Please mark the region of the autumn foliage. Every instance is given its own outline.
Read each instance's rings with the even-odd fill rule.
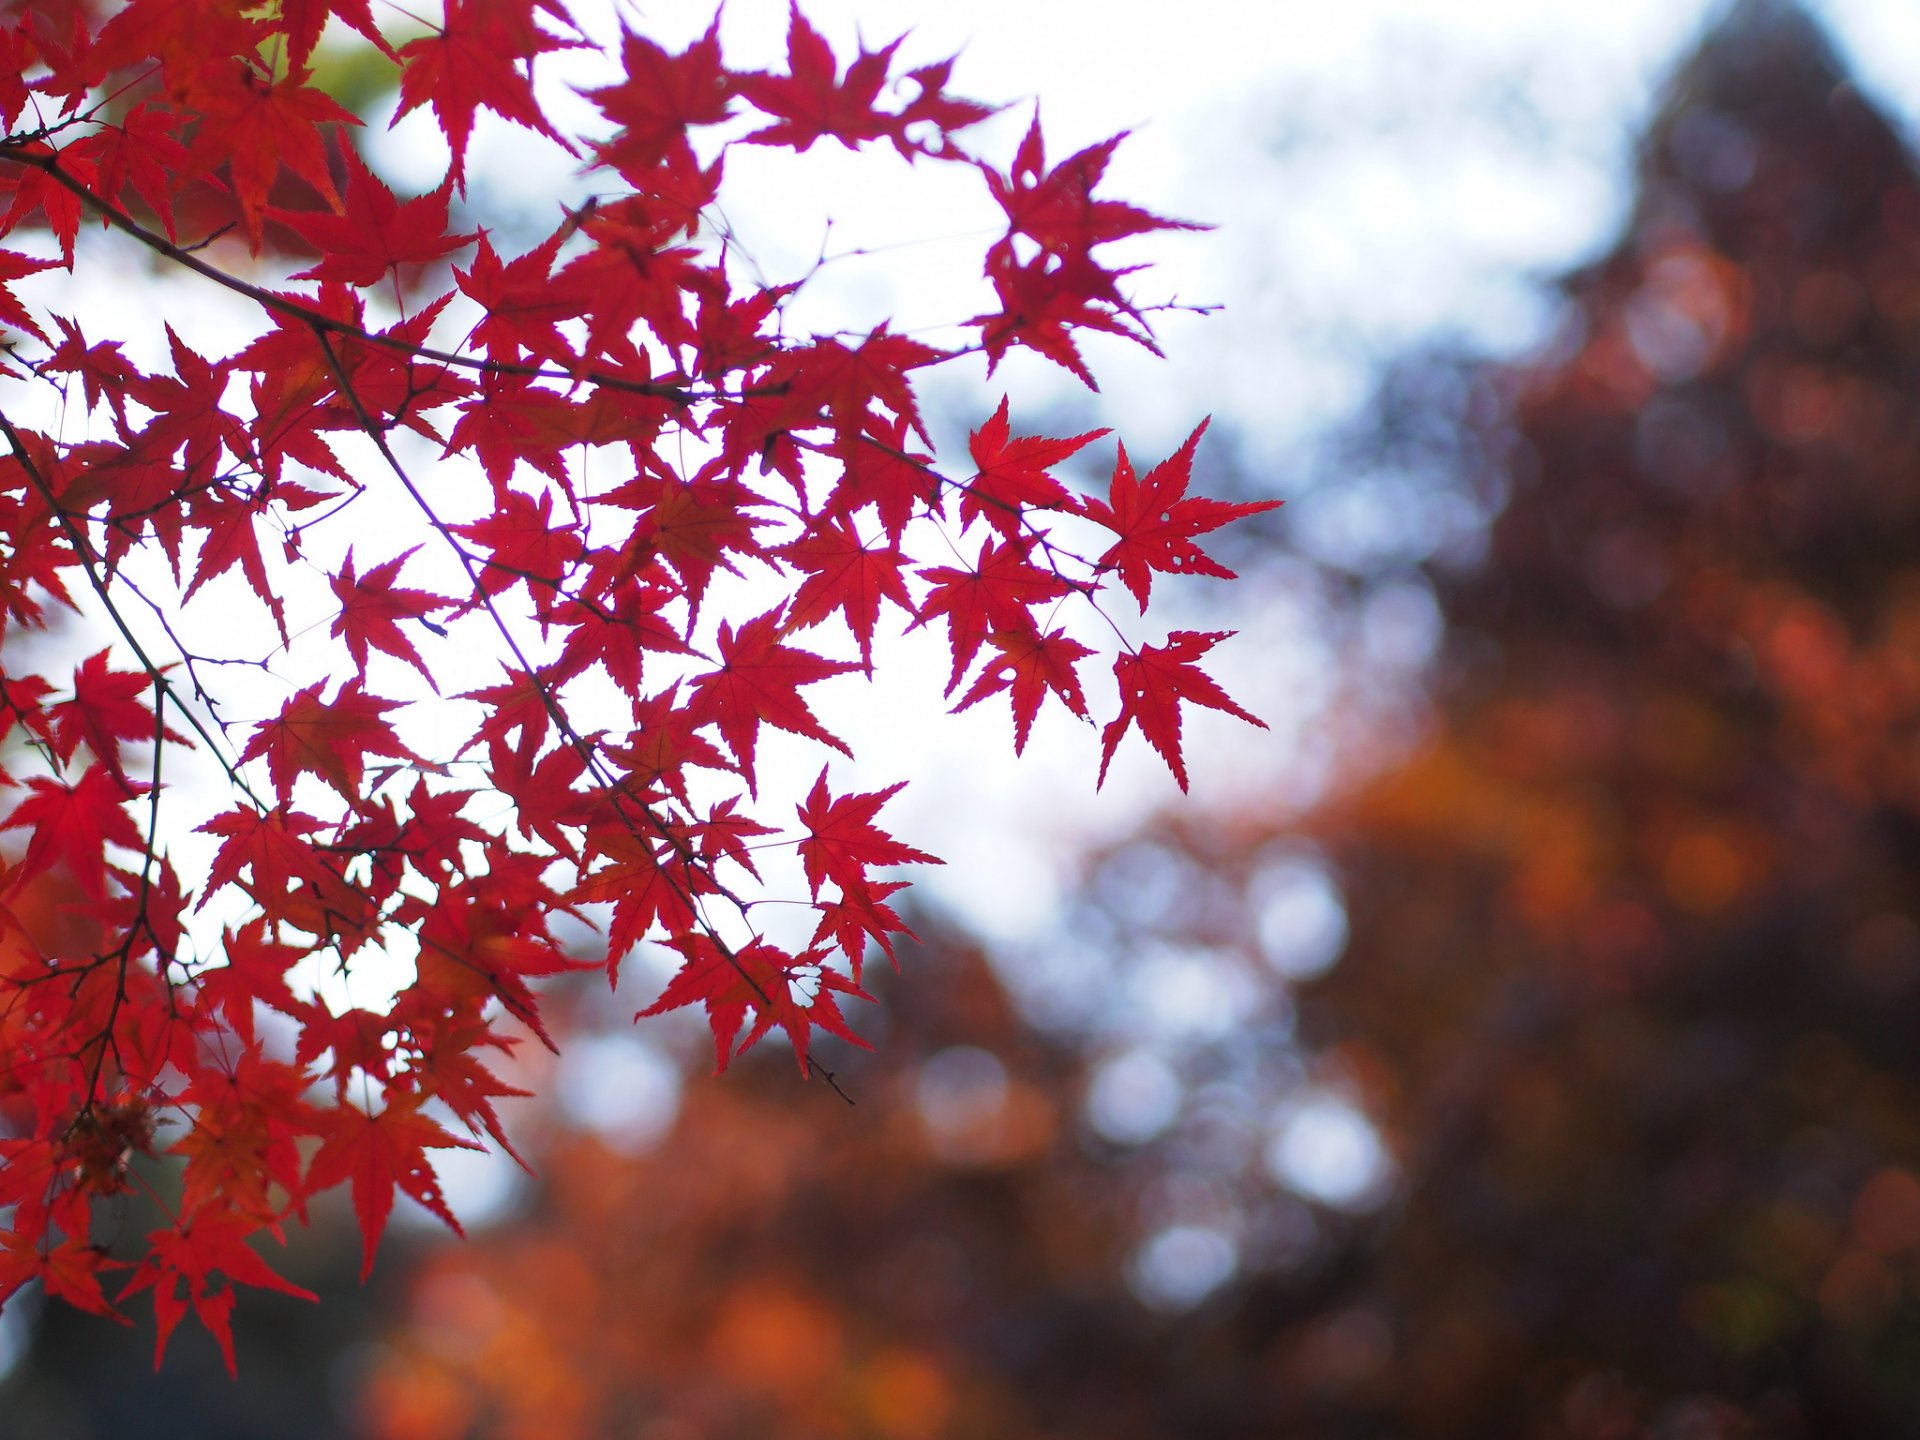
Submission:
[[[1563,283],[1560,342],[1520,365],[1422,352],[1395,366],[1338,482],[1381,466],[1490,509],[1484,557],[1432,564],[1423,578],[1444,620],[1417,729],[1402,688],[1389,741],[1360,733],[1386,709],[1356,681],[1329,726],[1369,770],[1302,814],[1289,787],[1244,786],[1222,806],[1161,816],[1083,865],[1052,947],[1075,993],[1099,998],[1082,1031],[1024,1025],[963,945],[925,964],[944,980],[901,996],[866,1126],[838,1127],[770,1066],[687,1098],[674,1132],[641,1146],[609,1126],[573,1145],[539,1202],[479,1243],[427,1256],[360,1395],[367,1437],[669,1435],[1132,1440],[1524,1436],[1534,1440],[1783,1440],[1912,1434],[1920,1400],[1920,530],[1920,172],[1902,130],[1868,105],[1814,22],[1791,3],[1737,5],[1678,73],[1639,151],[1635,204],[1616,245]],[[1301,1099],[1333,1092],[1367,1111],[1395,1174],[1370,1196],[1302,1186],[1284,1151]],[[1216,1251],[1177,1315],[1135,1305],[1141,1261],[1180,1234],[1213,1236]],[[1317,624],[1356,652],[1409,580],[1327,578],[1375,588],[1356,618],[1329,602]],[[1166,974],[1212,978],[1234,1023],[1200,1026],[1151,983]],[[1120,1131],[1101,1121],[1108,1080],[1147,1064],[1161,1084]],[[996,973],[1022,987],[1042,964],[1022,947]]]
[[[496,1057],[541,1026],[539,979],[659,945],[680,967],[649,1011],[703,1007],[720,1064],[777,1028],[811,1076],[815,1028],[860,1044],[840,1005],[862,997],[862,961],[902,931],[891,868],[933,859],[882,826],[894,785],[860,793],[834,772],[849,751],[809,704],[809,686],[872,669],[877,633],[944,623],[956,709],[1008,694],[1018,752],[1048,702],[1103,725],[1100,774],[1135,727],[1184,783],[1182,704],[1246,715],[1199,667],[1219,634],[1140,641],[1105,606],[1117,583],[1144,614],[1156,573],[1227,574],[1195,540],[1255,509],[1187,495],[1197,432],[1170,460],[1140,468],[1122,452],[1099,493],[1082,495],[1059,472],[1104,431],[1058,439],[1023,432],[1017,401],[981,392],[968,457],[939,463],[916,394],[923,372],[1029,349],[1092,385],[1078,337],[1093,331],[1155,345],[1107,245],[1176,224],[1097,193],[1117,138],[1050,164],[1037,115],[1005,170],[963,140],[991,110],[949,92],[949,62],[904,71],[894,43],[843,61],[795,9],[782,70],[729,68],[715,24],[679,53],[631,30],[599,45],[553,0],[450,0],[433,23],[346,3],[137,0],[106,16],[78,4],[27,7],[0,28],[3,374],[0,438],[6,829],[19,845],[0,891],[0,1298],[28,1282],[103,1316],[150,1295],[160,1348],[190,1310],[228,1354],[236,1284],[292,1291],[252,1246],[334,1186],[350,1190],[369,1267],[398,1191],[456,1226],[430,1155],[487,1139],[504,1147]],[[812,333],[789,314],[812,275],[762,283],[717,222],[727,160],[743,146],[804,152],[822,142],[976,174],[1004,223],[979,267],[983,309],[934,343],[889,329]],[[405,113],[429,109],[449,147],[444,181],[401,198],[354,149],[355,116],[312,81],[316,46],[330,17],[380,53]],[[546,143],[556,175],[584,166],[597,190],[524,249],[469,212],[468,159],[481,111]],[[207,354],[185,324],[83,324],[35,297],[58,270],[78,288],[141,257],[170,279],[149,294],[189,308],[211,299],[251,314],[250,339]],[[819,777],[796,810],[762,803],[761,742],[774,730],[818,749]],[[68,608],[105,623],[112,643],[76,663],[23,662],[23,642]],[[166,1224],[140,1241],[96,1213],[173,1155]],[[607,81],[578,89],[599,118],[569,129],[553,116],[543,66],[597,50]],[[391,1004],[322,997],[374,956],[412,966]],[[439,697],[451,664],[492,663],[491,680]],[[250,611],[273,628],[265,658],[228,633]],[[175,862],[189,835],[210,840],[206,871]],[[591,924],[603,941],[587,960],[563,940]],[[1118,701],[1087,682],[1111,670]]]

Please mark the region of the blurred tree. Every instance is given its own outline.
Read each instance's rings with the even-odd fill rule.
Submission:
[[[1639,205],[1621,246],[1569,285],[1568,325],[1556,354],[1514,376],[1515,490],[1481,571],[1440,586],[1451,627],[1440,727],[1422,752],[1325,818],[1354,915],[1350,953],[1302,1002],[1307,1032],[1349,1052],[1405,1169],[1406,1191],[1359,1288],[1390,1338],[1363,1402],[1388,1430],[1421,1433],[1900,1434],[1920,1425],[1920,1313],[1912,1286],[1920,1226],[1920,1076],[1913,1044],[1920,948],[1913,912],[1920,862],[1920,311],[1920,192],[1910,158],[1795,6],[1748,0],[1683,72],[1645,147]]]

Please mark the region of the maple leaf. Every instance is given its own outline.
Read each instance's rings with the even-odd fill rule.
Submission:
[[[253,891],[273,895],[289,894],[298,884],[323,884],[339,878],[307,838],[321,831],[321,822],[313,816],[288,810],[284,805],[264,813],[249,806],[223,812],[197,827],[201,832],[224,836],[212,863],[198,904],[202,906],[223,887],[239,884],[243,867],[251,873]]]
[[[1115,569],[1144,614],[1149,598],[1154,570],[1231,579],[1236,575],[1205,554],[1192,539],[1234,520],[1278,508],[1280,501],[1233,503],[1186,495],[1195,450],[1208,422],[1202,421],[1177,451],[1139,480],[1122,444],[1112,476],[1108,501],[1088,498],[1080,502],[1081,513],[1114,531],[1121,538],[1098,558],[1098,567]]]
[[[21,26],[0,32],[0,122],[10,129],[26,106],[32,94],[25,78],[39,60],[29,26]]]
[[[367,0],[279,0],[279,23],[288,38],[288,52],[292,65],[304,65],[317,44],[326,21],[336,17],[368,40],[383,54],[391,58],[397,58],[375,23]]]
[[[42,677],[9,675],[0,669],[0,743],[4,743],[18,725],[28,737],[47,738],[48,721],[42,709],[45,698],[54,692],[54,687]],[[6,776],[0,783],[10,786],[16,783],[11,776]]]
[[[135,851],[144,849],[144,839],[123,806],[147,787],[124,780],[103,763],[91,764],[72,785],[37,777],[26,782],[31,796],[18,802],[0,829],[33,826],[26,851],[9,876],[9,889],[17,891],[25,882],[64,861],[80,887],[97,900],[106,894],[107,866],[103,847],[112,845]]]
[[[872,506],[887,537],[897,545],[910,519],[921,508],[938,513],[942,481],[930,468],[931,457],[913,452],[909,435],[910,422],[904,417],[884,418],[868,415],[857,433],[837,432],[832,453],[846,466],[842,480],[835,487],[822,510],[823,519],[848,519],[863,507]]]
[[[1036,242],[1044,251],[1063,256],[1079,256],[1110,241],[1157,230],[1205,230],[1207,226],[1164,219],[1127,203],[1094,198],[1092,191],[1104,176],[1116,148],[1128,136],[1126,131],[1075,153],[1049,171],[1046,166],[1038,108],[1018,150],[1011,170],[1004,174],[983,163],[979,167],[993,195],[1007,215],[1010,230]]]
[[[309,1165],[306,1185],[311,1194],[350,1181],[354,1208],[363,1242],[362,1281],[370,1274],[378,1246],[392,1208],[396,1189],[418,1202],[459,1234],[464,1233],[449,1207],[425,1151],[434,1148],[482,1148],[474,1142],[457,1138],[419,1111],[420,1097],[389,1092],[388,1103],[376,1114],[345,1101],[333,1115],[328,1135]]]
[[[152,741],[158,738],[185,746],[187,738],[169,729],[158,731],[152,699],[156,682],[143,672],[114,672],[107,665],[108,650],[102,649],[74,669],[71,698],[48,706],[45,712],[56,752],[64,762],[72,757],[78,744],[84,741],[95,757],[123,782],[126,778],[120,762],[120,744],[124,740]]]
[[[206,532],[192,578],[183,596],[189,600],[204,584],[238,565],[251,590],[267,606],[284,643],[287,639],[283,601],[269,579],[254,524],[266,510],[258,500],[210,500],[196,507],[196,517]]]
[[[1033,436],[1010,438],[1009,403],[1005,396],[995,414],[970,436],[970,452],[978,471],[963,491],[959,511],[963,525],[980,515],[1004,535],[1016,534],[1022,523],[1022,512],[1027,507],[1043,509],[1064,508],[1071,497],[1049,470],[1110,431],[1104,428],[1061,439]]]
[[[1036,543],[1032,536],[985,542],[971,571],[950,567],[930,567],[919,572],[933,587],[922,601],[916,626],[943,615],[948,623],[953,663],[946,693],[951,695],[992,629],[1015,632],[1033,628],[1030,608],[1060,599],[1073,589],[1059,574],[1035,566],[1030,558]]]
[[[255,1040],[255,1003],[287,1016],[297,1016],[301,1009],[287,983],[287,972],[308,953],[300,947],[276,943],[267,938],[265,917],[254,917],[235,931],[223,931],[224,964],[201,971],[195,978],[195,998],[197,1006],[218,1010],[226,1023],[250,1050]]]
[[[353,147],[344,147],[347,181],[342,213],[273,211],[274,215],[322,254],[320,263],[296,274],[295,278],[341,281],[356,286],[373,286],[402,264],[422,264],[441,259],[476,239],[474,234],[447,234],[451,180],[430,193],[402,202],[366,166]]]
[[[49,269],[59,268],[57,262],[31,257],[0,249],[0,320],[43,341],[47,339],[44,331],[8,287],[12,282]]]
[[[730,796],[708,809],[706,819],[680,828],[684,835],[694,841],[701,858],[710,863],[724,858],[738,865],[757,880],[759,872],[753,860],[748,841],[753,837],[778,833],[774,827],[758,823],[739,811],[739,796]]]
[[[531,1175],[533,1170],[510,1141],[493,1103],[495,1099],[525,1097],[534,1093],[504,1083],[472,1052],[479,1047],[510,1049],[514,1040],[496,1034],[484,1019],[437,1013],[408,1018],[421,1053],[419,1078],[424,1094],[445,1104],[476,1136],[487,1135]],[[418,1008],[426,1010],[426,993],[415,991],[422,1002]]]
[[[725,274],[699,261],[703,258],[699,247],[667,243],[693,219],[683,202],[662,203],[657,197],[643,194],[597,206],[580,220],[580,230],[595,242],[592,248],[562,268],[560,281],[588,288],[595,297],[587,317],[586,346],[590,352],[603,353],[623,346],[636,324],[644,324],[663,345],[675,348],[694,344],[698,335],[687,312],[687,300],[725,293]]]
[[[546,741],[552,721],[551,701],[543,678],[525,671],[512,671],[509,679],[499,684],[463,694],[457,698],[479,702],[491,710],[468,743],[469,747],[518,733],[516,749],[523,761],[530,759]]]
[[[629,578],[612,586],[607,594],[595,601],[568,600],[547,611],[548,618],[568,633],[555,668],[556,679],[569,677],[596,663],[602,666],[618,688],[630,697],[640,695],[646,653],[692,654],[677,625],[662,612],[681,597],[674,589]]]
[[[585,872],[567,898],[569,903],[610,903],[615,907],[608,930],[609,976],[615,975],[619,957],[626,955],[657,925],[671,934],[685,932],[696,923],[698,897],[714,890],[671,835],[654,834],[615,811],[611,821],[588,831],[589,858],[602,858],[606,863]]]
[[[37,211],[43,215],[61,248],[61,264],[71,268],[83,205],[75,191],[54,178],[56,169],[90,192],[98,185],[97,165],[82,143],[58,151],[43,141],[29,140],[20,146],[20,153],[42,160],[25,174],[6,176],[14,197],[6,215],[0,222],[0,234],[12,231],[18,224]]]
[[[293,783],[300,773],[313,773],[351,802],[360,799],[365,757],[374,754],[406,759],[411,756],[382,717],[399,704],[367,695],[357,679],[342,686],[330,702],[320,698],[325,681],[304,688],[283,707],[276,719],[261,723],[240,758],[242,762],[264,757],[274,786],[284,804],[290,799]]]
[[[453,602],[420,590],[395,587],[394,583],[406,561],[418,551],[418,545],[360,575],[356,574],[351,546],[340,571],[331,581],[334,594],[343,607],[331,626],[331,634],[343,637],[363,678],[370,646],[408,662],[438,691],[431,672],[397,622],[401,620],[427,621],[435,612],[450,607]]]
[[[872,823],[879,809],[904,787],[904,781],[877,792],[831,797],[826,785],[825,766],[805,800],[798,808],[799,818],[809,833],[797,846],[812,894],[817,899],[823,882],[830,880],[845,893],[864,893],[868,884],[866,870],[878,866],[943,863],[937,858],[898,841]]]
[[[812,527],[805,536],[772,552],[808,575],[791,600],[787,622],[789,630],[804,629],[842,613],[860,645],[862,667],[871,673],[871,644],[882,600],[892,601],[911,616],[917,613],[902,576],[903,555],[897,548],[878,549],[865,544],[851,525]]]
[[[480,521],[451,527],[452,533],[474,540],[491,553],[481,577],[481,589],[488,595],[499,594],[524,580],[557,589],[567,569],[585,549],[575,526],[552,526],[553,494],[543,489],[537,501],[515,491],[505,492],[493,514]]]
[[[672,565],[687,593],[689,620],[698,614],[715,570],[739,574],[731,555],[751,555],[756,548],[754,534],[758,520],[744,512],[757,504],[755,494],[736,481],[712,476],[696,476],[689,483],[674,474],[638,474],[626,484],[601,496],[601,503],[646,510],[620,549],[620,578],[631,576],[657,559]]]
[[[618,83],[583,92],[619,130],[615,141],[594,144],[597,163],[625,171],[646,168],[659,163],[678,145],[684,145],[689,126],[718,124],[728,117],[734,85],[722,62],[719,40],[719,15],[717,11],[707,31],[676,56],[650,39],[623,28],[621,54],[623,77]]]
[[[100,1272],[118,1267],[105,1250],[73,1237],[43,1250],[39,1244],[18,1232],[0,1232],[0,1307],[26,1282],[40,1279],[47,1293],[92,1314],[104,1316],[124,1325],[132,1322],[115,1310],[100,1288]]]
[[[543,135],[571,153],[578,153],[549,123],[535,98],[529,74],[520,68],[536,56],[582,43],[541,32],[534,20],[532,0],[447,0],[443,23],[435,34],[411,40],[399,52],[403,65],[396,121],[423,105],[430,105],[453,152],[449,179],[465,194],[465,158],[476,112],[484,107],[506,120]]]
[[[1173,632],[1165,646],[1145,646],[1136,654],[1122,654],[1113,666],[1121,698],[1121,713],[1103,729],[1100,784],[1122,737],[1134,723],[1169,766],[1183,791],[1188,788],[1188,777],[1182,756],[1179,702],[1183,701],[1223,711],[1264,729],[1266,724],[1229,698],[1219,685],[1196,666],[1198,659],[1234,632]]]
[[[1075,715],[1088,719],[1087,705],[1074,666],[1094,651],[1066,637],[1061,629],[1042,635],[1035,629],[1010,633],[1002,632],[989,636],[990,643],[1002,653],[1002,661],[989,663],[955,707],[957,712],[1003,690],[1009,690],[1015,724],[1015,754],[1022,753],[1035,717],[1046,693],[1056,694]]]
[[[868,943],[877,943],[898,972],[899,961],[891,938],[896,933],[917,940],[918,936],[886,902],[887,897],[909,887],[905,881],[878,882],[843,891],[836,900],[814,902],[819,918],[810,943],[816,945],[829,938],[849,962],[855,983],[860,982]]]
[[[755,789],[754,764],[755,739],[762,723],[818,741],[852,757],[845,743],[825,730],[798,693],[799,688],[858,668],[778,643],[781,612],[773,610],[746,623],[737,633],[723,620],[718,637],[722,668],[693,677],[693,698],[699,714],[714,723],[739,764],[751,790]]]
[[[248,448],[245,424],[223,407],[222,400],[233,367],[207,360],[185,344],[170,323],[166,326],[170,355],[178,377],[142,376],[131,390],[132,397],[155,415],[138,436],[139,448],[128,457],[136,461],[171,461],[178,456],[178,474],[170,463],[154,466],[164,486],[206,483],[222,452],[243,456]],[[114,496],[110,506],[117,514],[137,514],[157,508],[149,493],[128,497]]]
[[[184,1217],[173,1227],[150,1232],[151,1255],[139,1265],[118,1300],[151,1288],[157,1325],[154,1367],[159,1368],[170,1336],[191,1305],[196,1316],[217,1341],[230,1376],[236,1374],[231,1319],[236,1297],[231,1284],[243,1284],[272,1290],[310,1301],[318,1300],[313,1293],[278,1276],[245,1242],[246,1236],[258,1229],[259,1224],[220,1208],[207,1208]],[[211,1289],[208,1283],[217,1272],[231,1283],[226,1289]],[[179,1294],[183,1282],[188,1294]]]
[[[797,2],[790,5],[788,41],[788,74],[742,75],[737,82],[740,93],[757,108],[777,118],[775,123],[747,135],[748,143],[789,146],[799,152],[807,151],[816,140],[830,136],[854,150],[861,142],[886,137],[898,122],[896,117],[881,114],[873,108],[900,40],[875,53],[862,49],[842,79],[837,81],[838,65],[830,45],[801,15]]]
[[[719,749],[696,731],[708,721],[679,703],[676,683],[653,696],[633,701],[634,727],[625,744],[609,748],[609,757],[627,773],[630,787],[638,793],[666,792],[688,804],[687,773],[688,766],[717,770],[734,769]]]
[[[387,1024],[413,1026],[438,1015],[480,1015],[485,1004],[496,999],[550,1049],[557,1049],[539,1019],[538,1004],[527,980],[584,967],[561,949],[547,929],[547,917],[555,912],[574,913],[541,878],[549,862],[546,856],[521,852],[494,853],[484,875],[443,887],[432,901],[412,896],[396,910],[396,921],[416,931],[420,939],[419,982],[412,997],[389,1016]],[[416,1064],[400,1079],[431,1091],[436,1081]]]
[[[849,1029],[834,997],[838,993],[871,1000],[855,982],[820,964],[823,954],[808,949],[796,957],[755,937],[742,947],[726,948],[705,933],[675,937],[669,942],[686,960],[654,1003],[636,1014],[637,1019],[698,1003],[705,1007],[716,1050],[716,1073],[724,1072],[733,1056],[748,1048],[777,1024],[790,1039],[803,1075],[810,1074],[810,1035],[815,1025],[861,1048],[872,1048]],[[754,1025],[734,1048],[748,1013],[755,1014]],[[796,984],[803,994],[808,986],[817,987],[804,1003],[795,996]]]
[[[180,137],[182,119],[176,112],[142,101],[130,108],[117,126],[106,126],[96,134],[97,194],[115,200],[128,185],[158,215],[170,240],[176,237],[172,200],[175,178],[187,161],[189,150]]]
[[[183,1213],[225,1208],[260,1225],[275,1226],[290,1204],[299,1211],[301,1156],[297,1141],[319,1122],[321,1112],[305,1100],[309,1080],[303,1068],[260,1055],[250,1040],[231,1063],[197,1072],[179,1099],[193,1119],[192,1128],[167,1150],[184,1158],[180,1207]],[[271,1007],[298,1018],[303,1008],[288,995],[270,995]],[[228,1012],[230,1016],[244,1007],[251,1037],[252,997]],[[305,956],[293,947],[271,946],[268,951],[287,950]]]
[[[55,314],[52,318],[64,337],[40,367],[45,373],[68,373],[80,376],[87,404],[90,409],[106,401],[124,424],[127,393],[140,379],[139,372],[122,352],[122,342],[108,341],[89,346],[77,324],[70,319]],[[3,308],[6,301],[0,299],[0,320],[10,319]],[[0,251],[0,269],[6,264],[5,253]]]
[[[483,229],[471,269],[453,271],[460,291],[476,301],[487,313],[474,330],[473,340],[493,359],[516,363],[525,352],[571,367],[577,360],[577,350],[560,333],[557,326],[584,313],[593,304],[590,290],[576,279],[563,281],[549,273],[567,234],[557,231],[531,251],[503,264]]]
[[[1162,353],[1138,312],[1119,295],[1115,282],[1123,272],[1109,272],[1084,256],[1063,263],[1043,253],[1021,263],[1009,247],[990,256],[987,273],[1002,309],[975,317],[964,323],[981,328],[981,347],[988,356],[990,375],[1012,346],[1019,345],[1043,355],[1080,379],[1090,390],[1099,391],[1097,381],[1081,356],[1072,332],[1081,328],[1123,336],[1157,356]]]
[[[202,172],[226,162],[248,237],[255,252],[261,248],[269,194],[282,168],[291,170],[314,189],[329,207],[340,206],[318,125],[332,123],[355,125],[362,123],[323,91],[308,86],[309,71],[295,67],[275,83],[262,84],[250,70],[237,66],[203,73],[198,101],[207,118],[196,131],[184,168],[189,173]]]

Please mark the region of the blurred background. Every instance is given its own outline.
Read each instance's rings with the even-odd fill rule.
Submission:
[[[481,1164],[449,1182],[472,1239],[396,1232],[365,1289],[343,1206],[273,1261],[321,1305],[248,1293],[238,1312],[239,1384],[228,1383],[206,1336],[183,1331],[153,1376],[149,1335],[27,1300],[0,1317],[0,1435],[708,1440],[1121,1440],[1516,1435],[1591,1440],[1920,1435],[1920,176],[1913,147],[1920,32],[1903,5],[1609,5],[1604,16],[1375,4],[1309,23],[1271,58],[1247,42],[1212,84],[1169,41],[1167,104],[1129,92],[1146,154],[1116,194],[1229,227],[1167,258],[1182,299],[1225,302],[1227,317],[1169,327],[1170,365],[1119,377],[1113,393],[1155,457],[1214,409],[1199,489],[1289,504],[1221,539],[1242,584],[1178,597],[1170,622],[1240,629],[1228,682],[1275,730],[1209,733],[1192,802],[1134,780],[1069,832],[1018,808],[1050,760],[969,783],[1004,802],[942,838],[901,826],[967,876],[916,884],[920,937],[859,1023],[877,1052],[831,1058],[855,1108],[764,1052],[709,1080],[699,1025],[630,1027],[650,979],[569,993],[562,1057],[526,1054],[511,1129],[540,1176]],[[1279,34],[1250,7],[1199,4],[1204,34]],[[1059,391],[1057,414],[1102,424],[1101,399]],[[990,52],[964,88],[1000,99]],[[1147,22],[1106,45],[1155,53]]]

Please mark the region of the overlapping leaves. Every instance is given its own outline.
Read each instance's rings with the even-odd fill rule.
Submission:
[[[4,822],[20,841],[0,892],[0,1301],[27,1282],[100,1314],[150,1295],[160,1347],[190,1310],[232,1357],[235,1284],[295,1292],[251,1247],[332,1187],[349,1191],[370,1264],[398,1193],[452,1222],[429,1152],[506,1135],[494,1101],[520,1092],[499,1073],[521,1034],[546,1042],[538,980],[652,946],[678,968],[646,1013],[704,1011],[720,1065],[777,1028],[812,1075],[817,1030],[860,1044],[843,1011],[870,947],[894,955],[896,867],[934,860],[877,823],[897,785],[856,793],[823,772],[789,819],[762,805],[766,736],[852,758],[815,706],[812,688],[874,669],[889,631],[945,623],[957,709],[1008,694],[1018,752],[1050,701],[1089,721],[1106,703],[1083,685],[1115,578],[1145,607],[1155,572],[1222,574],[1194,538],[1253,509],[1186,496],[1194,440],[1141,481],[1122,451],[1104,499],[1082,498],[1068,469],[1099,436],[1018,434],[1006,397],[972,435],[966,479],[935,462],[916,391],[920,371],[1026,347],[1093,382],[1074,335],[1099,330],[1154,342],[1102,246],[1174,224],[1096,193],[1115,141],[1048,168],[1037,118],[1007,172],[970,153],[961,134],[993,112],[949,93],[950,61],[902,71],[900,41],[842,59],[795,7],[783,71],[730,69],[715,24],[679,51],[630,32],[604,57],[616,78],[585,91],[610,128],[563,134],[534,85],[543,57],[593,48],[557,0],[456,0],[404,43],[366,3],[134,0],[95,30],[83,9],[28,8],[0,29],[15,64],[0,92],[10,132],[0,144],[0,326],[16,395],[0,411],[0,639],[91,593],[117,641],[61,675],[0,675],[0,733],[15,737]],[[804,151],[822,141],[977,169],[1006,220],[981,269],[998,306],[944,347],[892,331],[807,335],[787,312],[806,277],[766,285],[710,234],[730,144]],[[176,333],[154,354],[108,316],[47,314],[31,288],[48,269],[120,264],[141,245],[158,264],[254,315],[256,338],[227,355]],[[398,197],[353,148],[350,117],[309,72],[329,16],[378,48],[406,112],[430,112],[450,148],[446,176],[424,195]],[[588,161],[601,192],[524,250],[457,211],[485,115]],[[1177,632],[1165,646],[1123,644],[1100,772],[1135,725],[1184,784],[1179,702],[1244,714],[1196,664],[1217,637]],[[93,1216],[170,1152],[184,1168],[164,1225],[116,1260]],[[327,989],[387,952],[412,956],[412,978],[386,1006]],[[233,606],[268,614],[279,644],[266,660],[231,649]],[[193,762],[226,782],[221,809],[198,814],[176,778]],[[288,278],[276,289],[212,244],[228,231]],[[561,921],[599,925],[605,951],[584,961],[557,938]],[[171,855],[197,830],[212,862],[184,880]],[[480,655],[497,667],[491,681],[442,682]],[[227,691],[235,667],[277,688]],[[1118,538],[1097,556],[1074,548],[1103,528]],[[79,244],[82,222],[100,222],[119,238]]]

